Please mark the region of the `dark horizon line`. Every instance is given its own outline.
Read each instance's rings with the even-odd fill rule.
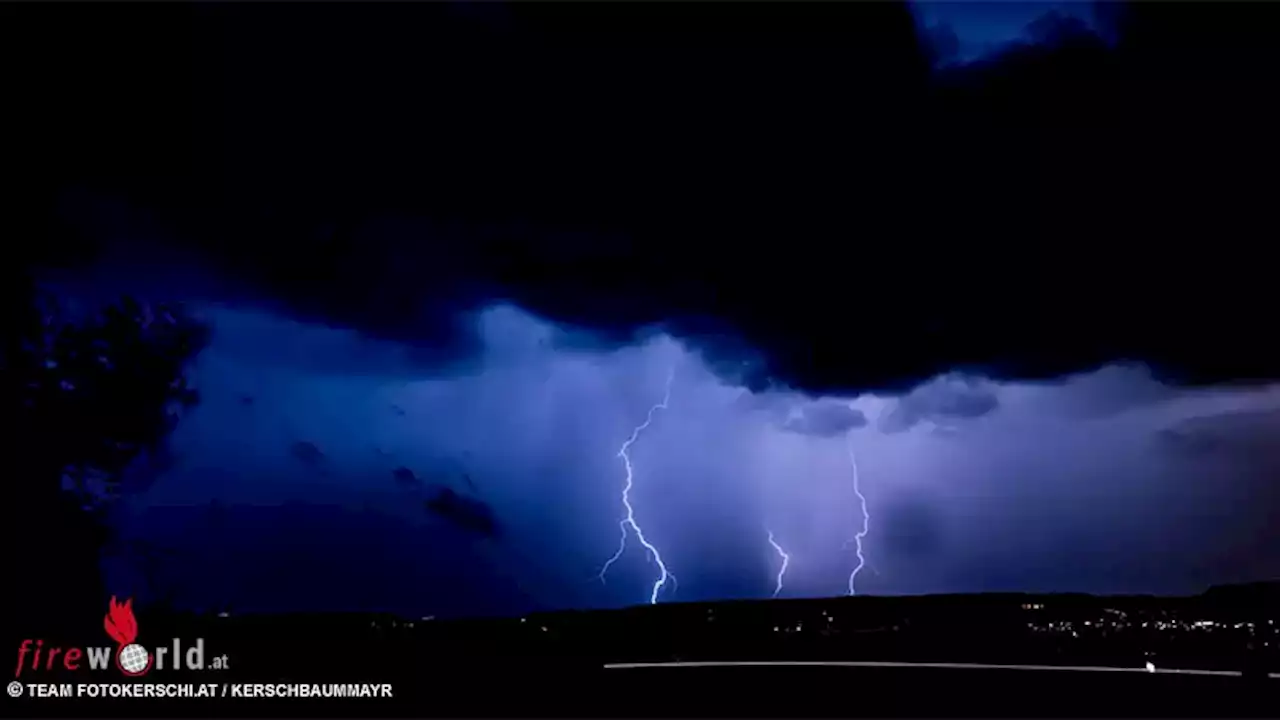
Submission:
[[[352,617],[396,619],[411,623],[445,623],[461,621],[506,621],[554,616],[614,614],[639,611],[654,612],[663,607],[687,609],[720,605],[773,604],[797,605],[865,600],[892,601],[907,601],[975,599],[995,600],[999,599],[1118,600],[1185,600],[1212,599],[1221,593],[1255,592],[1280,594],[1280,579],[1212,585],[1196,594],[1123,593],[1093,593],[1078,591],[989,591],[950,593],[930,593],[897,595],[873,594],[794,598],[736,598],[682,602],[642,603],[614,608],[598,608],[538,610],[516,615],[439,616],[428,613],[414,617],[391,611],[347,611],[307,610],[276,612],[254,612],[176,610],[160,612],[171,617],[209,617],[234,619],[279,617]],[[154,613],[157,609],[154,605],[143,605],[144,610]]]

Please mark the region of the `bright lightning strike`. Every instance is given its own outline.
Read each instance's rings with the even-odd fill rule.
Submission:
[[[862,540],[868,535],[870,518],[867,507],[867,501],[860,488],[860,481],[857,461],[852,439],[852,432],[847,437],[846,445],[849,459],[853,470],[853,491],[859,502],[862,518],[862,526],[853,539],[858,563],[849,576],[848,583],[848,592],[850,596],[856,595],[855,585],[857,576],[866,564],[863,549]]]
[[[600,580],[604,582],[609,569],[625,552],[627,545],[628,529],[633,532],[650,557],[658,566],[660,573],[652,588],[650,603],[656,605],[659,595],[669,579],[676,584],[676,577],[669,572],[657,548],[647,540],[635,517],[634,509],[630,501],[630,493],[633,487],[634,472],[629,452],[631,447],[654,420],[657,411],[668,409],[674,377],[674,369],[668,376],[662,401],[649,409],[645,421],[634,429],[631,435],[622,445],[616,456],[623,461],[626,475],[622,498],[625,514],[620,524],[621,538],[618,550],[604,565],[599,575]]]
[[[781,558],[782,562],[776,578],[776,586],[774,591],[772,597],[776,598],[781,592],[783,588],[785,575],[788,568],[790,557],[776,541],[772,531],[768,531],[768,541]]]

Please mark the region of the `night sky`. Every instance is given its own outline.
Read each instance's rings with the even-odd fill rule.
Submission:
[[[659,602],[770,597],[782,562],[768,535],[790,556],[781,597],[995,591],[1197,593],[1212,584],[1280,578],[1280,354],[1275,347],[1275,266],[1258,255],[1274,233],[1275,112],[1264,91],[1278,48],[1243,3],[1187,14],[1174,5],[995,4],[467,5],[124,7],[5,8],[24,29],[9,49],[36,67],[20,85],[23,189],[8,198],[11,233],[32,233],[29,266],[45,286],[85,310],[125,295],[186,303],[214,332],[188,371],[202,398],[173,429],[168,469],[136,468],[110,514],[116,535],[103,558],[111,591],[206,611],[387,610],[418,617],[645,604],[662,572],[630,526],[617,561],[629,460],[633,517],[674,578],[659,589]]]

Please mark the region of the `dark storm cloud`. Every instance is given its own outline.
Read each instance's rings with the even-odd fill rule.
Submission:
[[[1196,456],[1232,457],[1251,462],[1258,466],[1277,467],[1280,463],[1280,409],[1237,411],[1187,419],[1161,431],[1158,438],[1176,452]]]
[[[913,11],[927,30],[927,36],[934,51],[935,62],[944,65],[974,61],[1024,44],[1031,43],[1063,30],[1106,30],[1096,12],[1096,4],[1086,2],[989,3],[917,2],[912,4]]]
[[[622,346],[656,325],[700,348],[721,375],[760,390],[774,382],[813,393],[906,388],[961,366],[994,378],[1053,378],[1129,359],[1148,362],[1162,379],[1193,383],[1280,376],[1280,348],[1259,330],[1268,318],[1266,263],[1245,261],[1270,208],[1261,182],[1276,163],[1277,107],[1264,99],[1280,48],[1251,4],[1222,4],[1193,13],[1163,4],[1133,3],[1117,14],[1115,48],[1077,33],[940,76],[931,72],[910,11],[897,3],[704,4],[692,7],[660,4],[589,7],[578,4],[511,7],[501,23],[479,22],[433,3],[279,9],[228,3],[191,9],[194,35],[164,32],[162,22],[99,18],[85,27],[132,27],[128,57],[102,50],[104,40],[34,24],[8,51],[66,57],[11,101],[32,110],[30,163],[33,177],[123,178],[110,189],[156,206],[165,233],[218,259],[223,271],[294,315],[412,343],[436,360],[479,352],[464,312],[499,300],[596,332],[597,342]],[[39,217],[47,249],[84,240],[65,219]],[[96,133],[53,132],[71,118],[93,126],[94,107],[118,113]],[[129,102],[103,96],[97,78],[119,78]],[[866,299],[900,297],[907,276],[912,297],[883,306]],[[193,63],[151,63],[143,58],[195,56]],[[180,38],[194,39],[192,53],[171,51]],[[760,354],[743,368],[743,347]],[[15,204],[43,213],[45,201]]]
[[[1146,367],[1132,364],[1118,365],[1102,368],[1095,372],[1066,379],[1077,391],[1062,399],[1057,406],[1064,413],[1084,419],[1109,416],[1143,406],[1172,400],[1178,397],[1178,389],[1156,379]]]
[[[596,574],[617,549],[626,475],[618,451],[674,379],[671,400],[634,448],[633,509],[680,579],[676,600],[767,596],[774,581],[765,525],[794,552],[793,594],[844,594],[857,524],[852,461],[871,516],[863,591],[888,593],[1006,589],[1195,592],[1212,582],[1278,573],[1273,467],[1253,457],[1257,430],[1188,420],[1280,408],[1274,388],[1186,390],[1184,384],[1280,377],[1280,347],[1269,337],[1271,266],[1253,257],[1258,229],[1271,226],[1267,177],[1277,162],[1277,107],[1267,96],[1280,46],[1247,3],[1189,8],[1137,2],[1118,15],[1115,49],[1078,32],[947,73],[932,73],[909,11],[896,3],[699,4],[520,5],[494,25],[425,2],[276,9],[230,4],[183,7],[184,33],[115,9],[86,23],[34,22],[0,53],[63,58],[10,90],[24,134],[9,230],[37,260],[99,260],[88,288],[108,299],[129,285],[204,304],[215,335],[193,370],[204,400],[174,433],[177,466],[115,511],[137,534],[176,539],[226,565],[206,579],[237,577],[236,594],[294,609],[405,598],[458,612],[514,594],[561,608],[647,600],[655,566],[632,541],[604,585]],[[195,532],[188,506],[218,497],[241,507],[218,533]],[[428,491],[445,487],[480,504],[461,514],[423,512]],[[856,422],[874,416],[885,433],[790,432]],[[505,542],[493,543],[464,525],[486,516],[500,523]],[[322,473],[290,452],[301,441],[323,450]],[[1189,459],[1169,433],[1213,449]],[[422,483],[394,483],[396,467],[411,468]],[[103,194],[66,195],[73,180]]]
[[[741,413],[758,413],[769,418],[774,422],[781,424],[786,422],[796,404],[794,397],[787,393],[774,390],[755,392],[751,392],[744,389],[740,391],[735,400],[735,406]]]
[[[418,478],[412,470],[406,467],[401,466],[396,468],[392,473],[394,479],[397,484],[407,487],[417,487],[418,483]]]
[[[1280,403],[1276,388],[1154,392],[1141,369],[1110,368],[1054,383],[1003,383],[949,374],[902,395],[812,396],[778,390],[749,398],[701,365],[700,354],[665,337],[618,350],[560,349],[543,342],[556,327],[509,307],[490,308],[472,319],[485,350],[477,366],[460,375],[360,372],[341,376],[310,365],[289,345],[314,343],[316,331],[327,346],[369,342],[334,329],[307,328],[258,310],[210,309],[216,332],[192,375],[206,400],[177,428],[172,444],[184,461],[118,510],[130,536],[205,554],[218,587],[203,589],[255,607],[410,606],[415,615],[502,608],[613,606],[647,601],[655,567],[633,541],[602,585],[596,574],[618,547],[624,477],[617,450],[661,395],[674,366],[671,401],[633,447],[635,515],[680,581],[667,600],[768,596],[773,590],[777,556],[767,542],[766,525],[793,556],[786,593],[795,596],[844,594],[855,559],[848,542],[859,523],[848,450],[855,452],[872,523],[863,547],[871,567],[858,578],[860,592],[880,594],[1015,589],[1194,592],[1213,582],[1263,576],[1278,570],[1270,519],[1279,500],[1267,482],[1272,466],[1258,455]],[[808,415],[847,422],[857,414],[883,419],[901,405],[930,420],[895,433],[802,434],[785,423]],[[332,589],[313,577],[287,588],[265,578],[322,567],[322,554],[364,559],[334,576]],[[178,511],[216,498],[231,505],[291,506],[288,511],[233,510],[221,531]],[[1215,452],[1191,455],[1160,440],[1162,429],[1198,430],[1212,424]],[[289,454],[299,437],[324,450],[326,472],[318,473]],[[270,359],[271,346],[244,354],[238,344],[266,342],[300,364],[294,370]],[[238,389],[251,379],[263,389],[251,413],[240,406]],[[377,354],[395,350],[373,342],[350,357],[367,357],[371,369],[389,367]],[[1111,393],[1130,399],[1122,410],[1097,411],[1097,400]],[[358,534],[342,552],[332,534]],[[270,517],[277,540],[254,526]],[[217,560],[213,547],[241,548]]]
[[[896,402],[892,409],[881,417],[879,427],[884,432],[892,433],[905,431],[924,421],[930,421],[941,427],[957,420],[973,419],[995,411],[1000,406],[994,388],[990,383],[957,375],[936,378],[912,390]]]
[[[290,447],[290,454],[299,462],[309,467],[314,468],[319,466],[323,463],[325,456],[323,452],[313,443],[306,441],[294,442]]]
[[[802,406],[797,417],[790,418],[783,425],[784,429],[801,434],[827,438],[842,435],[853,429],[864,427],[869,423],[863,411],[852,408],[846,403],[834,400],[821,400]]]
[[[768,422],[785,431],[818,437],[835,437],[866,426],[869,422],[864,412],[851,406],[849,401],[827,398],[807,398],[791,392],[772,390],[763,392],[742,392],[733,404],[742,412],[756,414]]]
[[[498,537],[501,533],[501,527],[491,507],[477,499],[464,496],[447,487],[434,488],[424,505],[426,509],[469,531],[488,537]]]

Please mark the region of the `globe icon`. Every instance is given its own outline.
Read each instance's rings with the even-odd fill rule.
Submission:
[[[148,652],[142,645],[134,643],[122,647],[118,654],[118,664],[123,672],[130,675],[139,675],[149,670],[150,660]]]

